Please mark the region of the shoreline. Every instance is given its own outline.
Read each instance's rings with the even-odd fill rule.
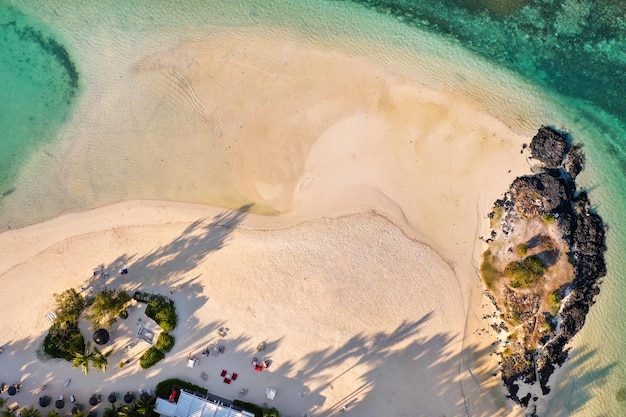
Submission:
[[[170,229],[169,235],[173,237],[171,230],[181,231],[199,219],[209,219],[224,213],[226,210],[193,205],[147,201],[149,202],[127,202],[92,210],[85,213],[76,213],[64,216],[51,221],[23,229],[13,230],[8,233],[0,234],[0,245],[2,249],[13,246],[18,250],[20,246],[15,244],[21,241],[28,242],[31,236],[43,236],[43,240],[38,241],[40,245],[47,247],[43,249],[33,247],[32,252],[27,254],[21,259],[16,259],[16,265],[8,269],[4,263],[3,270],[0,274],[0,283],[10,280],[16,273],[21,276],[23,272],[23,268],[28,265],[38,265],[39,270],[43,268],[50,271],[50,275],[57,276],[55,262],[59,249],[63,248],[64,256],[81,264],[73,268],[66,268],[70,270],[85,269],[84,278],[77,276],[69,278],[73,273],[64,271],[60,274],[67,277],[60,281],[53,278],[42,282],[41,277],[36,285],[39,288],[49,288],[51,282],[55,283],[56,289],[50,292],[60,292],[69,287],[79,288],[85,284],[91,268],[104,259],[106,266],[112,265],[108,257],[118,260],[118,256],[113,256],[113,250],[107,257],[103,252],[99,258],[90,260],[82,259],[85,249],[93,253],[93,244],[104,252],[103,246],[112,244],[112,236],[119,236],[128,233],[137,236],[148,234],[153,235],[156,230]],[[51,392],[56,389],[68,396],[72,393],[82,400],[88,394],[86,390],[99,391],[104,395],[100,384],[103,377],[105,381],[114,381],[121,376],[115,361],[110,362],[109,372],[103,375],[95,371],[90,372],[89,377],[83,378],[79,369],[73,368],[67,363],[50,362],[38,363],[36,359],[33,357],[25,362],[32,364],[27,367],[29,376],[23,379],[24,391],[35,390],[37,386],[47,383]],[[279,233],[291,233],[295,230],[316,228],[323,227],[327,234],[330,230],[324,224],[347,222],[352,224],[351,229],[357,226],[368,228],[368,224],[378,224],[382,222],[383,230],[394,229],[400,233],[399,238],[406,242],[413,242],[411,247],[416,247],[431,253],[426,259],[433,257],[441,259],[437,254],[427,247],[416,241],[408,240],[408,236],[399,228],[383,216],[370,213],[353,213],[338,219],[323,218],[308,220],[287,227],[283,224],[280,229],[274,229],[266,223],[267,219],[272,224],[272,218],[257,218],[253,214],[246,217],[241,224],[234,229],[239,233],[245,234],[250,233],[260,235]],[[46,327],[46,322],[43,316],[51,307],[52,299],[51,293],[47,297],[37,296],[25,307],[24,312],[17,308],[15,312],[20,319],[15,328],[3,326],[0,333],[5,349],[0,361],[4,360],[11,355],[11,345],[4,342],[9,334],[23,337],[28,345],[35,346],[41,341],[41,336],[31,338],[35,334],[44,331]],[[162,372],[169,368],[170,376],[185,377],[180,368],[184,360],[183,356],[187,354],[191,347],[195,349],[200,349],[197,338],[185,331],[182,337],[181,343],[189,343],[184,347],[176,346],[172,358],[168,358],[162,365]],[[161,280],[158,288],[167,295],[167,288],[180,285],[190,289],[202,281],[190,282],[179,276],[168,279]],[[132,367],[123,369],[124,380],[130,377],[123,390],[131,390],[137,387],[129,385],[143,386],[140,380],[144,380],[142,373],[151,371],[131,371]],[[424,283],[419,285],[426,285],[431,296],[445,290],[448,299],[457,299],[462,302],[458,305],[466,304],[465,296],[460,295],[451,298],[450,288],[430,288],[430,284]],[[86,387],[80,390],[59,388],[60,383],[65,377],[80,381]],[[434,331],[432,326],[428,332],[434,337],[433,341],[440,337],[444,337],[445,343],[441,345],[441,349],[447,349],[464,339],[461,332],[458,336],[458,341],[449,345],[457,336],[449,340],[447,336],[437,336],[440,332]],[[12,290],[5,287],[2,297],[19,298],[16,294],[23,292],[22,286],[18,285]],[[251,318],[230,311],[232,315],[240,317],[232,317],[225,323],[231,323],[229,327],[234,329],[236,322],[246,321]],[[178,308],[180,304],[180,297],[187,298],[189,294],[187,289],[175,290],[173,296]],[[10,381],[11,372],[18,374],[22,373],[12,366],[8,369],[3,366],[4,371],[0,377],[4,380]],[[256,340],[261,334],[270,332],[272,326],[262,328],[257,322],[259,327],[257,336],[249,332],[246,337],[253,337],[249,340]],[[465,326],[464,313],[457,316],[460,322],[451,326],[460,330]],[[234,288],[228,289],[232,286],[237,286],[241,285],[234,282],[231,284],[223,283],[219,285],[231,295]],[[430,274],[448,268],[445,262],[439,260],[439,266],[431,270]],[[73,236],[68,235],[61,237],[57,234],[59,230],[67,231],[72,230],[79,232]],[[195,315],[192,311],[182,306],[181,311],[181,318],[188,314]],[[242,354],[238,354],[235,362],[228,362],[230,366],[236,366],[237,362],[242,363]],[[234,397],[233,394],[218,389],[217,394]],[[82,247],[79,257],[71,252],[78,246]],[[286,406],[277,400],[276,404],[287,410],[295,405]],[[459,284],[453,272],[449,269],[450,279]],[[435,363],[443,359],[438,355],[429,359]],[[229,311],[227,305],[222,305],[216,311]],[[30,351],[19,356],[25,359],[35,352]],[[141,285],[141,281],[129,283],[131,288]],[[464,372],[460,372],[459,376],[467,384],[471,382],[463,376]],[[458,354],[465,349],[460,346],[452,351]],[[51,373],[58,374],[52,381],[46,375]],[[189,378],[192,382],[201,383],[197,376]],[[472,407],[491,407],[486,404],[473,404]],[[262,273],[257,279],[268,280],[266,274]],[[416,325],[423,326],[424,322],[417,317]],[[27,323],[35,320],[38,324],[35,328]],[[302,317],[300,313],[294,311],[290,315],[297,317]],[[215,384],[209,384],[209,390],[215,390]],[[441,313],[440,307],[434,311],[436,316]],[[438,321],[437,328],[441,329],[445,327]],[[256,307],[262,309],[267,300]],[[310,335],[302,335],[311,343]],[[151,242],[143,242],[149,247],[154,246]],[[342,390],[338,385],[332,390],[334,395],[336,389]],[[450,306],[444,315],[451,314]],[[84,229],[76,229],[76,225],[82,225]],[[367,366],[368,361],[364,361],[360,366]],[[133,278],[133,267],[131,263],[130,270]],[[318,386],[317,391],[325,390]],[[401,322],[396,322],[396,326],[400,326]],[[45,377],[36,377],[37,373]],[[276,360],[281,359],[276,353]],[[378,396],[372,392],[371,397]],[[284,312],[282,314],[274,313],[279,316],[283,316]],[[354,223],[353,219],[361,219]],[[384,333],[386,326],[381,328]],[[431,317],[426,311],[426,317]],[[412,367],[416,361],[411,361]],[[142,223],[141,227],[135,223]],[[362,297],[366,299],[372,295]],[[243,349],[243,356],[247,350]],[[258,243],[253,245],[258,248]],[[34,358],[36,363],[31,363]],[[117,218],[117,222],[111,220]],[[303,233],[297,233],[300,237]],[[270,307],[271,311],[276,307]],[[393,322],[399,318],[390,320]],[[148,384],[143,388],[149,388]],[[122,392],[122,388],[116,389]],[[87,264],[92,266],[86,268]],[[151,213],[149,217],[145,215]],[[411,309],[415,309],[415,304]],[[292,327],[295,323],[288,326]],[[371,322],[368,327],[372,326]],[[129,240],[127,244],[131,244]]]
[[[162,46],[126,63],[112,59],[118,67],[88,89],[75,123],[66,129],[58,166],[43,162],[44,180],[32,190],[16,190],[5,209],[18,213],[21,206],[74,211],[47,221],[0,233],[0,283],[0,302],[17,304],[14,321],[0,326],[0,345],[19,337],[20,347],[35,347],[46,328],[45,314],[52,308],[52,293],[83,286],[94,268],[102,262],[114,272],[121,262],[130,266],[130,276],[111,281],[133,290],[150,283],[163,294],[183,286],[172,294],[187,322],[178,330],[180,343],[159,368],[159,374],[185,375],[183,363],[190,350],[204,348],[205,335],[226,324],[233,330],[232,355],[222,366],[249,364],[249,350],[270,333],[279,346],[272,354],[280,372],[261,384],[281,384],[275,405],[291,414],[314,410],[328,416],[345,404],[363,416],[385,414],[384,404],[392,397],[399,412],[424,408],[425,412],[458,415],[468,409],[488,415],[512,415],[511,404],[498,400],[500,391],[490,374],[496,365],[486,336],[475,332],[484,326],[477,262],[478,239],[491,204],[514,177],[529,171],[525,158],[518,154],[523,142],[531,140],[464,95],[432,89],[359,56],[349,56],[338,51],[300,48],[300,43],[256,33],[223,30],[203,40]],[[112,363],[108,373],[82,378],[79,369],[39,363],[33,355],[18,356],[16,363],[27,363],[27,372],[15,365],[5,368],[7,348],[0,358],[4,380],[22,375],[28,390],[55,374],[74,378],[88,389],[100,389],[120,380],[131,385],[117,390],[138,389],[148,375],[131,367],[120,370]],[[234,211],[210,206],[222,204],[238,208],[249,203],[277,214],[269,217],[247,213],[227,235],[204,235],[201,230]],[[237,391],[209,380],[208,389],[232,398]],[[59,201],[48,200],[44,191],[59,185]],[[87,201],[60,201],[65,192],[69,196],[86,195]],[[24,290],[23,281],[37,290],[34,295]],[[80,204],[101,206],[81,212]],[[249,398],[263,403],[262,391]],[[92,169],[103,165],[110,176]],[[197,199],[201,204],[172,202]],[[107,206],[108,197],[122,202]],[[195,373],[190,381],[203,384]]]

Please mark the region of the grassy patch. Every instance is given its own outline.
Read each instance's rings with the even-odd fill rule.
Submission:
[[[546,272],[547,268],[538,256],[533,255],[520,261],[514,261],[505,266],[504,274],[511,279],[511,285],[513,288],[528,287],[535,284],[543,275]]]
[[[528,246],[525,244],[519,244],[516,249],[517,253],[521,256],[523,257],[526,256],[528,250]]]
[[[547,223],[552,223],[555,221],[555,217],[553,213],[547,212],[549,213],[546,213],[542,216],[543,220]]]
[[[486,250],[483,254],[483,260],[481,264],[480,270],[481,276],[488,290],[492,290],[494,282],[501,277],[500,271],[496,268],[495,263],[496,258],[491,252],[490,250]]]

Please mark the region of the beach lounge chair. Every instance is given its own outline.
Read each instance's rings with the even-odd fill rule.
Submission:
[[[237,379],[238,375],[237,373],[233,373],[231,379],[234,381]]]
[[[267,399],[272,400],[274,400],[276,393],[276,389],[274,388],[267,388],[266,391],[266,395]]]
[[[45,316],[46,319],[51,323],[53,323],[57,318],[57,314],[54,312],[56,311],[49,311]]]
[[[226,370],[222,370],[220,375],[222,376],[220,377],[225,377],[227,373],[227,372]]]

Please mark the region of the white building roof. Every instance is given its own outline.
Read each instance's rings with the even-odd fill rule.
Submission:
[[[228,406],[212,402],[181,390],[177,403],[171,403],[168,401],[157,397],[156,403],[155,412],[166,417],[254,417],[254,414],[246,411],[242,411],[231,408]]]

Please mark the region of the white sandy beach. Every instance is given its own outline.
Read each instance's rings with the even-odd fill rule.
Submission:
[[[516,410],[504,400],[491,343],[495,340],[482,316],[488,312],[477,270],[481,251],[479,237],[487,235],[489,208],[516,176],[529,172],[521,147],[530,140],[463,95],[433,90],[362,58],[302,45],[279,37],[255,34],[253,42],[240,31],[221,31],[201,40],[171,45],[115,68],[122,80],[114,85],[92,79],[66,145],[62,166],[42,165],[47,171],[40,189],[56,186],[87,196],[98,206],[97,193],[114,189],[121,203],[64,215],[39,224],[0,233],[0,302],[6,313],[0,325],[0,382],[24,384],[22,391],[10,399],[22,405],[36,404],[38,388],[47,383],[47,395],[73,394],[84,404],[90,394],[151,388],[167,377],[185,378],[227,398],[236,398],[241,387],[250,390],[245,400],[274,405],[286,415],[334,416],[343,405],[354,416],[407,415],[512,415]],[[92,370],[87,377],[67,363],[39,361],[36,354],[49,325],[44,315],[53,308],[53,295],[71,287],[102,286],[104,282],[90,282],[92,271],[102,262],[111,273],[108,288],[152,291],[173,297],[179,314],[175,349],[155,367],[143,372],[135,361],[122,369],[117,366],[127,353],[118,349],[113,353],[106,375]],[[223,356],[200,359],[198,368],[185,368],[186,358],[216,341],[218,327],[228,327]],[[249,364],[259,341],[268,342],[264,355],[274,362],[267,372],[256,373]],[[122,342],[137,324],[134,317],[111,331]],[[240,373],[236,382],[226,386],[218,376],[222,368]],[[251,203],[252,211],[241,213],[217,206],[236,207]],[[272,386],[279,392],[273,402],[265,399],[265,388]],[[34,191],[33,205],[43,201],[43,192]],[[116,274],[123,264],[129,266],[129,275]],[[13,205],[28,201],[17,192]],[[150,199],[194,201],[202,205]],[[110,151],[124,147],[124,157]],[[210,375],[203,383],[200,372]]]

